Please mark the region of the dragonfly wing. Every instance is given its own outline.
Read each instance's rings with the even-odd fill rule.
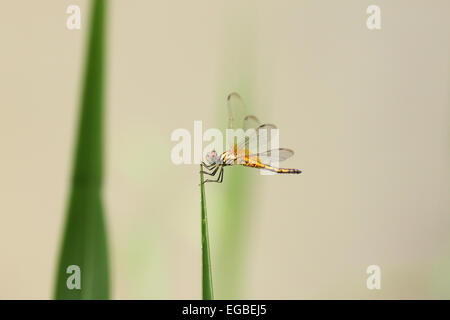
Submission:
[[[235,148],[241,152],[247,154],[254,154],[265,151],[269,150],[271,135],[271,130],[276,128],[276,126],[272,124],[264,124],[254,129],[250,129],[245,132],[246,134],[242,137],[240,141]]]
[[[246,112],[246,108],[244,103],[242,99],[238,93],[232,92],[234,93],[229,94],[227,98],[228,123],[228,129],[235,129],[242,128],[243,122]]]
[[[267,164],[271,164],[280,162],[285,160],[293,156],[294,155],[294,151],[290,149],[284,148],[280,148],[278,149],[274,149],[256,154],[251,155],[250,157],[255,157],[259,159],[262,163]]]
[[[247,139],[256,140],[250,136],[255,135],[255,129],[261,125],[258,118],[252,115],[246,115],[246,108],[245,104],[242,99],[238,93],[233,92],[227,96],[228,126],[229,129],[240,130],[234,132],[233,140],[236,139],[236,141],[231,141],[228,152],[235,154],[245,155],[245,143],[246,137],[245,132],[249,129],[254,129],[247,132]],[[239,149],[243,149],[242,153]],[[253,153],[257,151],[255,149]],[[247,150],[247,156],[249,153]]]
[[[260,122],[256,116],[252,115],[249,115],[245,117],[243,123],[243,130],[245,131],[252,128],[256,129],[257,128],[261,125]]]
[[[258,118],[252,115],[246,115],[246,106],[242,99],[238,93],[232,92],[234,93],[229,94],[227,98],[228,123],[228,128],[233,129],[237,129],[241,128],[244,130],[251,128],[257,128],[260,124]]]

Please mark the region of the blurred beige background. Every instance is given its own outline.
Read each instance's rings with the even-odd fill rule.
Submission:
[[[242,288],[243,298],[294,299],[317,298],[450,298],[450,134],[449,130],[450,40],[450,1],[251,1],[198,1],[131,0],[110,2],[107,108],[107,162],[105,200],[111,253],[113,298],[200,299],[200,216],[197,166],[175,166],[170,162],[171,132],[178,127],[193,130],[193,120],[204,120],[204,128],[220,125],[217,105],[230,91],[240,91],[261,119],[279,125],[282,145],[296,150],[296,155],[286,165],[304,170],[301,176],[261,176],[254,170],[254,192]],[[89,5],[87,1],[73,0],[1,1],[0,10],[0,213],[0,299],[46,299],[52,297],[53,277],[66,204]],[[65,10],[69,4],[81,5],[82,25],[81,31],[67,31]],[[382,290],[369,291],[366,287],[366,267],[374,263],[382,267]],[[382,30],[372,32],[366,28],[366,7],[372,3],[381,6]],[[209,208],[213,263],[219,217]],[[220,196],[223,185],[208,185],[207,196],[210,202]]]

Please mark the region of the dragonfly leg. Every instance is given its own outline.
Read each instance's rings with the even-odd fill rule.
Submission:
[[[223,174],[224,170],[223,167],[220,167],[220,172],[217,179],[216,180],[208,179],[203,182],[203,183],[210,182],[222,183],[223,179]]]
[[[213,163],[209,165],[204,162],[202,162],[203,167],[204,167],[209,170],[210,170],[217,164]]]
[[[210,172],[206,171],[199,171],[199,173],[204,173],[202,174],[213,176],[214,174]]]
[[[207,175],[214,176],[219,169],[219,166],[218,166],[211,171],[212,172],[205,171],[203,170],[199,172],[202,173],[203,173]]]

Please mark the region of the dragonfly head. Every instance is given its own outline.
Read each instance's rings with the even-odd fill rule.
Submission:
[[[214,149],[206,154],[206,162],[209,164],[215,164],[219,162],[219,156],[218,154]]]

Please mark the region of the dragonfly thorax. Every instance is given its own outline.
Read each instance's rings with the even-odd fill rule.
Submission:
[[[207,153],[206,157],[206,161],[209,165],[213,165],[213,164],[217,165],[226,166],[236,164],[237,157],[232,152],[231,154],[228,150],[220,154],[218,153],[214,150],[211,150],[213,151]]]

